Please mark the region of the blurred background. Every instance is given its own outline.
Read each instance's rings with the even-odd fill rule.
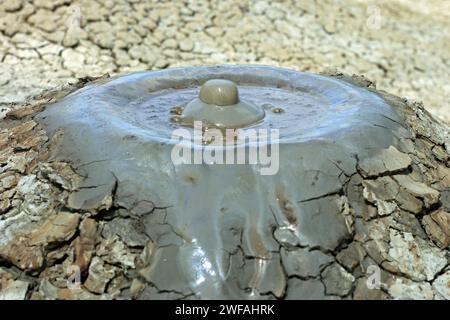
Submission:
[[[112,75],[140,70],[151,70],[179,66],[233,63],[234,64],[255,63],[289,67],[300,71],[319,72],[340,71],[351,74],[361,74],[376,82],[377,87],[409,99],[423,101],[429,112],[450,123],[450,1],[444,0],[366,0],[247,1],[243,0],[220,1],[65,0],[0,0],[0,119],[12,103],[23,102],[27,97],[86,76],[98,76],[108,73]]]

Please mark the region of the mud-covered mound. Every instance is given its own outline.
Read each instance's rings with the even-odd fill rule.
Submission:
[[[314,298],[393,298],[448,299],[449,264],[450,156],[449,129],[429,116],[419,104],[409,104],[400,98],[376,91],[371,82],[363,78],[338,75],[331,78],[275,69],[259,73],[241,67],[242,74],[231,68],[172,70],[95,82],[49,106],[53,93],[35,100],[8,115],[1,132],[2,143],[0,240],[1,296],[8,297],[79,299],[102,298],[269,298],[301,299]],[[339,127],[339,121],[319,122],[326,126],[311,137],[299,126],[294,141],[280,145],[280,172],[274,176],[260,176],[255,166],[173,165],[167,155],[170,140],[155,140],[150,127],[131,125],[124,109],[114,115],[114,107],[136,107],[133,100],[140,96],[142,112],[152,106],[152,91],[171,84],[178,77],[178,90],[184,91],[182,79],[191,77],[190,88],[198,88],[211,74],[236,81],[240,89],[250,84],[269,87],[281,78],[307,88],[306,93],[336,98],[350,92],[353,104],[345,105],[345,99],[329,99],[341,102],[341,117],[349,116],[348,126]],[[67,280],[70,270],[80,270],[80,289],[73,289]],[[171,118],[168,104],[158,115],[163,123]],[[111,98],[115,95],[129,99],[126,104]],[[104,102],[96,93],[111,94]],[[102,108],[112,108],[106,116],[101,113]],[[271,117],[290,115],[287,107],[285,112]],[[296,85],[288,89],[295,95]]]
[[[277,68],[254,66],[221,66],[217,67],[170,69],[164,71],[139,73],[113,79],[105,83],[86,87],[49,107],[35,118],[51,136],[58,130],[65,131],[57,159],[81,168],[76,173],[86,177],[78,187],[79,191],[70,196],[68,204],[73,210],[88,210],[98,207],[114,185],[116,205],[130,211],[141,202],[153,203],[155,207],[165,207],[163,227],[160,215],[146,214],[142,216],[154,249],[150,264],[141,274],[160,291],[174,291],[204,299],[250,298],[266,295],[283,298],[288,280],[284,270],[299,268],[295,253],[298,248],[328,252],[336,250],[350,239],[353,232],[353,218],[345,209],[348,202],[340,196],[349,180],[357,171],[357,160],[384,150],[389,149],[387,170],[396,171],[407,168],[412,160],[395,159],[397,150],[401,138],[411,138],[410,133],[402,127],[404,119],[375,93],[336,79]],[[232,80],[238,85],[241,98],[258,107],[271,106],[284,111],[278,113],[268,112],[263,120],[249,126],[254,130],[279,129],[277,164],[271,163],[273,173],[259,163],[245,165],[208,163],[175,165],[171,158],[176,140],[171,140],[172,133],[177,127],[172,124],[170,115],[173,107],[184,108],[199,94],[199,86],[212,78]],[[325,254],[323,258],[331,263],[335,259]],[[285,248],[283,261],[280,249]],[[307,254],[305,263],[311,263]]]

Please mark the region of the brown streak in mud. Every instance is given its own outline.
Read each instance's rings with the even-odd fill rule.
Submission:
[[[192,185],[195,185],[197,181],[197,177],[193,174],[189,173],[182,173],[182,177],[184,181]]]
[[[291,203],[286,197],[284,193],[284,187],[279,185],[276,189],[276,198],[279,206],[281,210],[286,217],[289,224],[293,225],[297,225],[297,219],[294,214],[293,207],[292,209]]]
[[[252,226],[249,233],[249,240],[251,248],[253,248],[255,255],[256,256],[262,258],[268,258],[269,256],[267,251],[261,239],[261,237],[257,230],[254,226]]]

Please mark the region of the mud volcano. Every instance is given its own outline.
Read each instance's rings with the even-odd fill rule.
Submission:
[[[415,285],[431,292],[427,298],[446,297],[437,277],[447,277],[449,235],[447,210],[449,205],[448,131],[431,120],[419,105],[410,106],[402,99],[378,92],[364,78],[332,77],[261,66],[221,66],[172,69],[137,73],[92,83],[48,106],[34,117],[49,137],[64,133],[50,161],[68,163],[80,178],[67,195],[63,209],[98,220],[104,219],[110,233],[119,234],[124,242],[142,250],[139,261],[128,276],[134,279],[131,291],[142,298],[262,299],[351,298],[380,298],[399,297],[402,288]],[[272,161],[238,164],[206,161],[190,163],[194,156],[185,157],[181,163],[173,163],[174,148],[180,145],[180,139],[174,139],[173,132],[184,132],[186,149],[205,155],[214,148],[229,151],[260,149],[267,151]],[[222,148],[194,138],[195,121],[203,121],[203,132],[236,129],[270,133],[278,130],[279,135],[255,145],[254,141],[233,139]],[[382,286],[374,290],[366,285],[370,265],[380,269]],[[126,221],[135,221],[139,227],[128,229]],[[410,242],[420,249],[413,252]]]

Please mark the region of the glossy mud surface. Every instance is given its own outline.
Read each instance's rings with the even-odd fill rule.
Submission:
[[[114,189],[116,206],[142,216],[145,221],[146,232],[154,242],[150,265],[140,271],[141,275],[161,292],[172,292],[204,298],[281,298],[285,296],[288,280],[285,272],[295,267],[296,262],[283,247],[304,248],[311,252],[319,251],[325,258],[352,235],[340,194],[345,182],[356,172],[356,160],[370,151],[387,148],[406,134],[401,124],[403,120],[382,98],[366,89],[332,78],[270,67],[235,66],[171,69],[164,71],[136,73],[85,87],[46,109],[37,119],[51,133],[61,127],[64,131],[64,139],[59,152],[59,158],[71,161],[85,180],[71,200],[71,207],[89,211],[90,205]],[[199,86],[207,80],[217,78],[228,79],[238,83],[241,98],[266,108],[266,118],[251,128],[280,129],[279,172],[266,177],[260,174],[261,165],[174,165],[170,159],[174,141],[170,139],[173,130],[181,126],[170,121],[170,108],[184,106],[198,95]],[[301,297],[308,289],[290,287]],[[319,285],[316,289],[318,298],[326,295]],[[142,204],[152,204],[147,210],[142,210]]]

